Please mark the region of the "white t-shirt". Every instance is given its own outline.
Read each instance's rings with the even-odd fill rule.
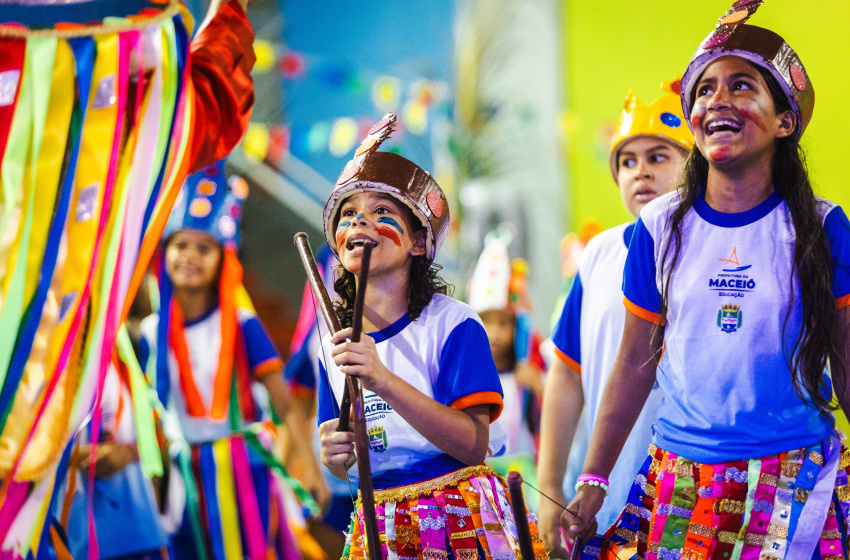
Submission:
[[[502,392],[484,328],[474,311],[468,305],[437,293],[416,320],[411,322],[406,314],[390,326],[369,335],[374,339],[380,360],[390,370],[427,396],[447,406],[460,409],[481,404],[491,404],[491,420],[497,417],[502,407]],[[413,428],[378,395],[364,388],[365,411],[370,443],[370,456],[374,488],[396,487],[441,475],[466,465],[441,451]],[[345,376],[332,361],[330,337],[325,336],[319,356],[320,364],[318,419],[319,424],[337,416],[345,385]],[[349,476],[357,476],[355,467]]]
[[[744,213],[728,214],[713,210],[701,195],[683,219],[681,255],[672,276],[664,336],[665,350],[656,374],[664,395],[657,408],[654,441],[659,447],[698,462],[713,463],[760,457],[815,444],[832,433],[831,420],[795,394],[788,364],[801,326],[800,284],[793,267],[795,233],[788,207],[777,191],[760,205]],[[660,197],[643,208],[633,236],[625,269],[624,290],[626,305],[634,313],[650,321],[659,321],[662,279],[660,263],[668,234],[666,225],[679,200],[676,192]],[[850,294],[850,224],[841,208],[821,198],[817,203],[834,262],[833,294],[838,308],[848,305]]]
[[[623,334],[626,310],[623,301],[622,281],[628,246],[635,224],[629,223],[606,230],[593,238],[582,253],[577,272],[553,335],[557,355],[581,375],[587,417],[586,436],[589,441],[602,400],[604,389],[617,354]],[[656,385],[651,393],[619,456],[610,478],[609,496],[597,516],[600,527],[607,527],[614,523],[627,499],[632,481],[646,458],[651,440],[654,407],[661,395]]]
[[[185,324],[185,335],[194,381],[206,409],[210,408],[218,365],[221,345],[221,314],[217,307],[206,314]],[[227,437],[232,433],[227,414],[221,419],[189,415],[185,398],[181,390],[178,366],[173,352],[170,348],[168,353],[169,371],[170,399],[169,409],[176,411],[185,440],[191,444],[212,441]],[[256,315],[248,309],[238,309],[238,316],[244,338],[249,367],[255,379],[266,374],[282,370],[283,365],[269,337]],[[155,314],[144,319],[140,327],[142,338],[140,346],[140,361],[151,379],[155,380],[159,316]]]

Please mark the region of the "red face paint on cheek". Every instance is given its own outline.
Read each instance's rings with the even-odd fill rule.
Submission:
[[[731,155],[731,151],[729,147],[725,146],[720,146],[709,149],[708,156],[711,161],[717,163],[721,163],[729,159]]]
[[[339,252],[346,237],[345,232],[346,231],[338,231],[336,235],[337,251],[338,252]]]
[[[395,245],[400,247],[401,243],[398,235],[395,230],[385,226],[378,226],[374,229],[379,235],[387,238],[394,242]]]
[[[704,114],[700,112],[693,112],[690,118],[693,130],[699,129],[704,118]]]
[[[741,107],[740,110],[741,115],[755,124],[762,132],[766,132],[767,128],[760,117],[749,109],[745,107]]]

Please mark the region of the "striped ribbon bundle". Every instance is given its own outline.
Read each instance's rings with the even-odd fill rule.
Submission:
[[[94,434],[100,430],[99,398],[121,324],[157,243],[189,164],[184,155],[191,141],[193,91],[187,72],[189,14],[175,2],[125,18],[108,18],[96,26],[60,24],[49,30],[32,30],[12,25],[0,26],[0,334],[0,542],[4,551],[13,548],[23,557],[38,550],[46,513],[56,498],[55,475],[67,467],[67,444],[81,420],[91,415]],[[142,462],[149,476],[161,469],[151,410],[144,399],[133,399]],[[131,370],[131,389],[142,390],[141,371]],[[127,338],[118,341],[123,353],[131,352]]]
[[[840,446],[835,436],[818,445],[760,458],[715,464],[699,464],[653,446],[647,459],[631,490],[627,505],[618,521],[605,535],[609,544],[636,543],[638,560],[781,560],[809,560],[814,552],[823,560],[837,560],[845,556],[842,529],[850,512],[850,487],[848,483],[850,452]],[[582,549],[582,559],[613,558],[613,549],[598,537]]]
[[[383,560],[446,560],[450,555],[457,560],[471,560],[480,558],[479,550],[487,560],[513,560],[520,558],[516,527],[505,483],[486,466],[473,466],[454,471],[442,476],[407,486],[374,491]],[[366,557],[362,505],[358,499],[358,516],[352,524],[350,535],[343,554],[343,560]],[[529,524],[536,560],[544,560],[548,557],[537,530],[535,517],[530,513],[527,520],[519,520]]]

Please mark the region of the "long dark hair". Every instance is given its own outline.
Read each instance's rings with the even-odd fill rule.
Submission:
[[[818,411],[826,413],[838,407],[833,403],[823,376],[829,354],[834,346],[834,327],[837,316],[832,292],[833,262],[818,207],[818,202],[809,181],[805,158],[795,134],[775,140],[775,149],[772,160],[772,182],[787,205],[795,232],[793,263],[789,306],[784,321],[783,330],[787,327],[796,296],[794,288],[794,276],[798,277],[802,310],[802,325],[795,342],[789,367],[795,392],[805,403],[805,393],[808,393],[811,403]],[[670,283],[681,253],[683,221],[707,183],[709,164],[695,145],[685,162],[679,185],[680,202],[672,214],[668,225],[669,235],[662,254],[661,272],[664,279],[661,296],[661,316],[666,317],[670,293]],[[791,109],[790,103],[771,74],[756,66],[766,81],[778,114]],[[844,371],[836,377],[841,380],[843,390]],[[692,107],[695,99],[695,90],[689,102]]]
[[[428,259],[423,255],[413,257],[410,267],[408,290],[406,296],[408,303],[408,316],[411,321],[417,319],[423,310],[430,302],[434,294],[452,295],[453,287],[445,282],[439,275],[443,267]],[[334,288],[338,296],[338,301],[333,305],[343,327],[348,327],[352,325],[353,310],[356,291],[356,276],[339,264],[336,268],[338,276],[334,283]],[[427,233],[417,217],[405,205],[400,205],[408,214],[409,218],[408,223],[413,225],[410,235],[415,239],[421,232]]]

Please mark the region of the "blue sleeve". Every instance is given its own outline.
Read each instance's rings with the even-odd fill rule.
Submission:
[[[310,353],[309,336],[296,353],[287,362],[284,372],[284,377],[288,385],[296,387],[300,387],[315,391],[317,386],[317,382]]]
[[[495,405],[500,413],[502,404],[501,400],[502,392],[498,374],[491,353],[488,339],[484,328],[476,319],[468,318],[454,328],[447,338],[441,352],[439,370],[434,387],[434,399],[447,406],[455,404],[455,408],[464,408],[478,404],[488,404]]]
[[[339,407],[337,402],[330,391],[328,380],[328,375],[323,363],[318,358],[320,375],[321,382],[317,383],[318,389],[317,422],[320,426],[323,422],[339,417]]]
[[[583,295],[583,285],[581,279],[581,271],[579,270],[574,279],[559,319],[552,336],[556,349],[560,352],[559,356],[563,358],[564,356],[574,363],[568,365],[581,367],[581,357],[580,353],[581,343],[580,320]]]
[[[624,270],[623,291],[628,309],[643,318],[655,317],[657,320],[661,305],[661,296],[657,288],[656,281],[655,242],[639,217],[633,232]]]
[[[850,222],[841,207],[835,207],[829,213],[824,221],[824,228],[830,247],[833,264],[833,296],[838,300],[850,296]]]
[[[283,369],[283,364],[279,355],[262,324],[256,316],[251,316],[242,322],[243,331],[249,365],[255,376],[259,376]]]

